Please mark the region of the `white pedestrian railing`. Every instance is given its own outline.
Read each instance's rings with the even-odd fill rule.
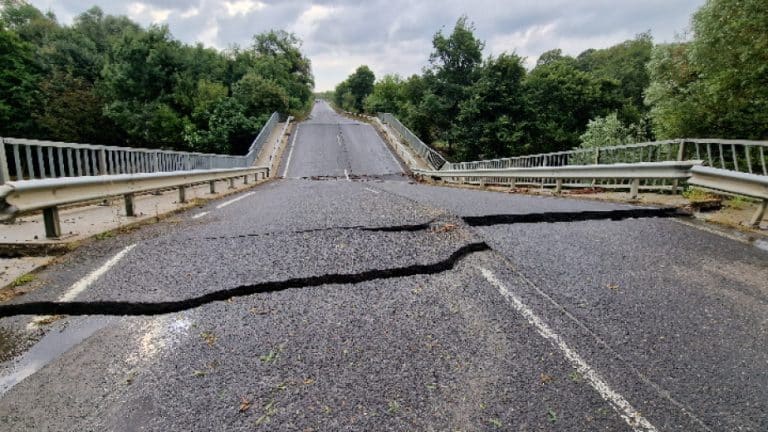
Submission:
[[[0,185],[12,181],[72,177],[148,173],[237,168],[252,166],[260,150],[270,135],[279,119],[278,112],[273,114],[252,143],[247,154],[243,156],[238,156],[98,145],[56,142],[14,138],[0,138]]]
[[[378,113],[377,115],[380,120],[396,130],[412,149],[428,163],[433,169],[441,169],[447,162],[441,155],[422,141],[398,120],[392,114],[386,113]]]

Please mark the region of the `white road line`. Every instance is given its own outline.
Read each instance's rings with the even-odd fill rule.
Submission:
[[[348,173],[347,169],[344,170],[344,174],[345,176],[347,181],[351,181]]]
[[[234,203],[254,194],[256,192],[248,192],[238,197],[220,204],[216,207],[216,209],[220,209]]]
[[[295,147],[295,142],[299,131],[300,125],[297,125],[291,144],[289,153],[287,159],[285,169],[284,167],[283,177],[286,177],[291,160],[292,154]]]
[[[557,334],[500,281],[496,277],[491,271],[484,268],[479,268],[484,277],[499,290],[499,291],[528,322],[533,325],[541,336],[548,340],[561,351],[569,362],[600,395],[603,399],[607,401],[632,429],[637,432],[657,432],[656,428],[646,419],[622,396],[613,390],[593,368],[564,342],[562,338]]]
[[[365,187],[367,188],[364,188],[364,189],[369,191],[375,194],[379,194],[381,192],[370,188]]]
[[[192,219],[198,219],[205,216],[209,214],[211,212],[205,211],[200,213],[199,213],[193,216],[192,215]]]
[[[58,299],[59,302],[69,302],[73,300],[81,293],[100,277],[104,274],[125,256],[129,252],[136,246],[136,244],[132,244],[123,249],[100,267],[91,273],[87,275],[74,284],[71,288]],[[49,316],[39,316],[34,319],[27,326],[28,329],[33,329],[37,327],[39,323],[51,317]]]

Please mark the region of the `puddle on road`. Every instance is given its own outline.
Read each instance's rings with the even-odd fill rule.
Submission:
[[[15,385],[42,368],[50,362],[58,357],[116,319],[112,317],[89,317],[85,318],[70,318],[67,324],[59,323],[56,327],[51,329],[34,345],[16,360],[5,370],[0,373],[0,395],[2,395]],[[10,338],[6,339],[4,333],[0,332],[0,357],[6,353],[6,346],[10,347],[14,344],[19,344],[18,335],[10,334]]]

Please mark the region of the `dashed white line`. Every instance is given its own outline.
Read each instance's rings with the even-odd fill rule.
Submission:
[[[539,334],[550,342],[561,351],[569,362],[600,395],[603,399],[607,401],[625,422],[636,432],[657,432],[656,428],[635,409],[623,396],[614,391],[592,367],[577,353],[570,348],[559,335],[555,332],[500,281],[496,277],[491,271],[484,268],[479,268],[486,280],[496,287],[499,291],[511,304],[530,324],[534,326]]]
[[[299,131],[300,125],[297,125],[291,144],[289,153],[287,159],[285,169],[284,167],[283,177],[286,177],[291,160],[292,154],[295,147],[295,142]]]
[[[205,211],[200,213],[193,215],[192,218],[193,219],[198,219],[205,216],[209,214],[211,212]]]
[[[60,302],[69,302],[73,300],[81,293],[100,277],[104,274],[125,256],[129,252],[137,245],[133,244],[126,247],[110,259],[100,267],[84,277],[77,282],[65,293],[57,300]],[[50,316],[39,316],[27,325],[28,330],[36,328],[38,324],[50,318]]]
[[[351,181],[348,173],[347,169],[344,169],[344,174],[346,178],[347,181]]]
[[[220,209],[234,203],[254,194],[256,192],[248,192],[238,197],[220,204],[216,207],[216,209]]]
[[[367,187],[365,188],[364,189],[371,192],[375,194],[379,194],[381,192],[374,189],[368,188]]]

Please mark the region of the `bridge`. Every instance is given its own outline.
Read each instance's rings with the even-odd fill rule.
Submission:
[[[319,100],[309,118],[295,126],[270,165],[187,167],[186,179],[154,183],[160,174],[111,172],[111,159],[105,157],[102,171],[129,208],[135,195],[155,188],[240,179],[262,180],[259,173],[269,169],[272,180],[121,234],[86,243],[37,272],[38,288],[0,305],[2,342],[19,354],[0,371],[0,428],[7,430],[465,430],[753,431],[768,430],[768,250],[733,233],[717,229],[665,209],[596,201],[484,191],[462,183],[486,184],[502,180],[550,182],[552,187],[626,177],[628,189],[641,190],[647,177],[675,186],[699,172],[719,176],[692,157],[625,168],[572,168],[564,175],[554,163],[532,172],[509,166],[434,166],[440,162],[425,150],[394,139],[394,127],[338,114]],[[93,198],[81,183],[36,196],[47,204],[24,204],[32,183],[7,182],[5,213],[45,209],[53,228],[60,204]],[[760,197],[763,189],[745,172],[725,186]],[[415,182],[412,173],[431,183]]]

